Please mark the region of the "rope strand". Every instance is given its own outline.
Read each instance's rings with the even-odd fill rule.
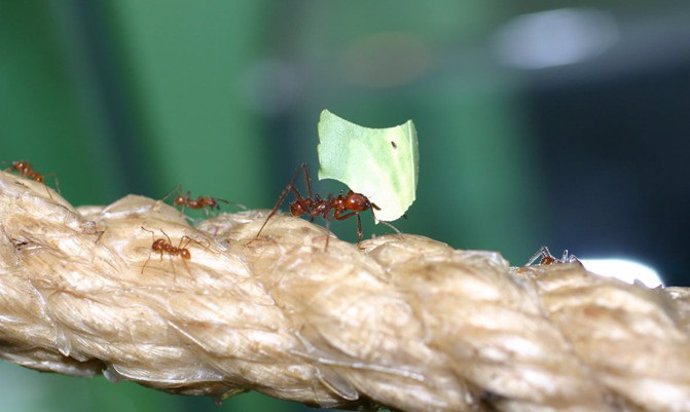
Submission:
[[[224,398],[248,389],[321,407],[388,407],[405,411],[558,410],[607,410],[690,411],[690,292],[684,288],[651,289],[593,275],[574,263],[513,268],[496,252],[455,250],[440,242],[414,235],[390,235],[363,241],[359,247],[333,238],[325,251],[326,229],[292,217],[274,216],[256,239],[267,212],[253,210],[210,218],[192,228],[179,211],[159,201],[130,195],[108,206],[74,207],[42,184],[3,172],[0,180],[0,356],[5,360],[38,370],[83,376],[101,374],[114,381],[125,379],[168,392]],[[157,238],[189,253],[189,258],[152,247]]]

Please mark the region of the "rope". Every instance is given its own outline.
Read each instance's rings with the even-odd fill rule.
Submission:
[[[332,238],[325,250],[326,229],[292,217],[274,216],[257,239],[256,234],[266,216],[266,210],[217,215],[192,227],[178,210],[159,201],[131,195],[106,206],[74,207],[42,184],[3,172],[0,180],[0,357],[32,369],[82,376],[101,374],[113,381],[124,379],[173,393],[212,396],[220,400],[245,390],[256,390],[272,396],[323,407],[386,407],[409,411],[543,410],[592,411],[690,411],[690,290],[683,288],[650,289],[587,273],[578,263],[511,268],[497,252],[455,250],[442,243],[413,234],[382,236],[354,245]],[[165,246],[177,255],[151,250],[154,243]]]

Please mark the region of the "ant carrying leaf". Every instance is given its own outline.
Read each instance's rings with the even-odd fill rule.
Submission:
[[[312,195],[311,180],[307,164],[303,162],[296,170],[286,187],[282,191],[275,205],[259,230],[256,236],[258,238],[266,225],[275,214],[285,200],[288,194],[292,192],[296,198],[290,205],[290,214],[296,218],[307,214],[312,222],[315,217],[321,216],[325,221],[328,230],[332,218],[336,220],[344,220],[356,215],[357,221],[357,227],[358,243],[362,241],[363,235],[360,213],[369,210],[379,210],[379,207],[362,194],[349,190],[346,195],[341,194],[337,196],[329,195],[324,199],[318,194]],[[302,195],[293,183],[301,170],[303,170],[306,188],[306,197]],[[326,240],[326,250],[328,246],[330,236]]]

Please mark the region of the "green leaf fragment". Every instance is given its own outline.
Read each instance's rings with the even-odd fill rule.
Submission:
[[[318,179],[335,179],[347,185],[354,191],[365,195],[382,210],[373,210],[376,221],[393,221],[401,217],[415,200],[418,177],[418,145],[415,127],[411,119],[402,125],[380,129],[363,127],[343,119],[326,110],[321,113],[318,129],[320,143],[317,148],[320,166],[318,174]]]

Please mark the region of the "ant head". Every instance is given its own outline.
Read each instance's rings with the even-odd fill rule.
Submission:
[[[361,194],[354,192],[350,190],[347,194],[345,200],[345,206],[348,210],[357,211],[364,211],[372,208],[372,204],[367,197]]]
[[[161,238],[160,239],[156,239],[151,246],[152,250],[157,251],[162,251],[164,248],[164,246],[166,243],[165,239]]]
[[[185,248],[184,248],[180,250],[180,255],[183,259],[188,260],[192,259],[191,258],[191,254],[189,250]]]
[[[183,205],[186,203],[186,200],[184,196],[180,195],[177,195],[174,200],[174,204],[178,206]]]
[[[13,161],[12,163],[12,167],[17,170],[21,170],[27,168],[28,166],[28,162],[21,160],[19,161]]]
[[[294,202],[290,204],[290,211],[292,215],[293,216],[297,217],[301,216],[307,212],[305,206],[302,202],[296,201],[294,201]]]

